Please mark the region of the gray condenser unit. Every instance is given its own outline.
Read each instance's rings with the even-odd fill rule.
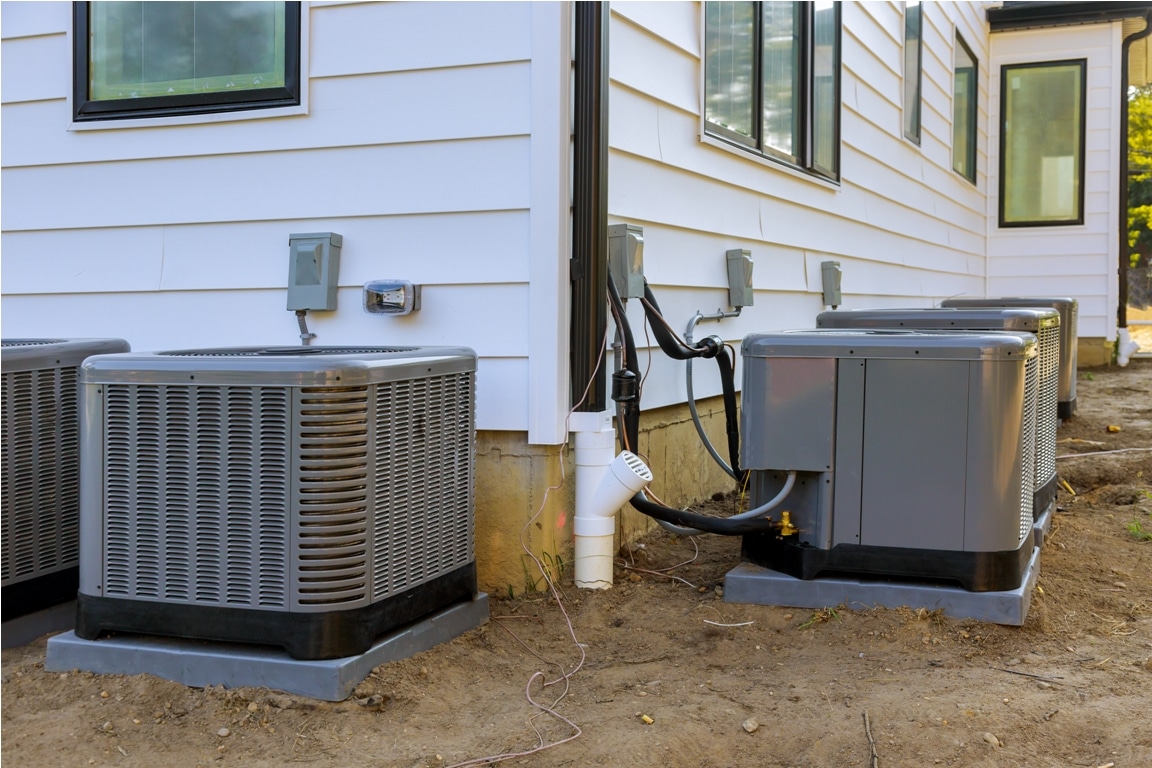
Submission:
[[[743,541],[744,557],[756,564],[806,580],[835,573],[954,581],[971,591],[1008,590],[1020,586],[1033,550],[1033,466],[1038,377],[1036,336],[1025,333],[937,333],[891,330],[819,329],[750,335],[743,340],[742,466],[750,471],[751,506],[763,505],[783,488],[791,472],[796,483],[781,507],[791,518],[778,533],[747,535]]]
[[[91,355],[128,351],[129,345],[121,339],[2,339],[3,462],[2,517],[2,604],[3,622],[76,599],[78,566],[79,453],[78,374],[80,364]]]
[[[941,307],[1002,307],[1051,308],[1057,310],[1060,316],[1060,371],[1058,403],[1058,416],[1062,419],[1070,418],[1076,411],[1076,383],[1078,334],[1078,301],[1069,297],[994,297],[990,298],[952,298],[941,302]]]
[[[475,352],[459,347],[359,348],[301,346],[196,350],[104,356],[81,368],[83,447],[81,475],[81,564],[76,635],[87,640],[114,631],[282,646],[295,659],[337,658],[363,652],[380,635],[477,595],[473,534]]]
[[[1060,314],[1053,308],[973,307],[969,308],[910,308],[845,310],[821,313],[816,319],[819,328],[887,328],[944,331],[1007,331],[1033,333],[1038,339],[1038,387],[1034,471],[1034,516],[1040,517],[1056,499],[1057,479],[1055,462],[1060,362]]]

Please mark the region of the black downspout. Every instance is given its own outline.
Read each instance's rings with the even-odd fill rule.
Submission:
[[[607,325],[607,214],[608,6],[603,2],[577,2],[573,5],[575,16],[575,51],[573,173],[573,232],[571,268],[570,378],[571,402],[576,402],[592,380],[587,396],[578,411],[599,412],[608,409],[606,390],[606,361],[602,356]]]
[[[1121,83],[1121,128],[1122,144],[1120,154],[1119,236],[1118,295],[1117,322],[1120,329],[1127,328],[1128,281],[1129,255],[1128,235],[1129,179],[1129,163],[1128,159],[1129,141],[1128,123],[1129,115],[1128,101],[1129,75],[1129,61],[1131,44],[1152,34],[1152,11],[1145,15],[1145,27],[1142,31],[1134,33],[1123,41],[1121,63],[1122,76]]]

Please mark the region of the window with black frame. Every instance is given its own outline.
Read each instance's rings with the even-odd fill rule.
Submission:
[[[705,2],[705,121],[707,134],[767,158],[831,180],[839,180],[840,94],[840,3],[821,1],[817,2]]]
[[[958,34],[955,38],[953,92],[953,169],[972,183],[976,183],[977,139],[977,115],[978,63],[971,50]]]
[[[905,35],[904,42],[903,97],[904,136],[918,145],[921,141],[922,63],[922,6],[918,0],[905,3]]]
[[[198,114],[299,105],[300,101],[300,4],[296,2],[104,2],[74,3],[74,77],[73,110],[76,121]]]
[[[1083,223],[1085,115],[1085,82],[1086,60],[1078,60],[1007,65],[1001,69],[1001,110],[1000,193],[999,222],[1001,227],[1024,226],[1072,225]]]

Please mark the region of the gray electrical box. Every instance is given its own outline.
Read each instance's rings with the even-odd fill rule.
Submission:
[[[752,306],[754,298],[753,291],[753,261],[748,250],[742,249],[731,249],[726,252],[726,259],[729,288],[729,305],[735,307]]]
[[[842,303],[841,284],[842,271],[839,261],[823,261],[821,265],[823,304],[835,309]]]
[[[336,309],[336,300],[342,239],[340,234],[329,232],[290,234],[290,256],[287,310],[310,310],[331,311]]]
[[[610,276],[617,288],[621,299],[640,298],[644,296],[643,252],[644,243],[642,227],[631,224],[617,224],[608,227],[609,243],[609,270]]]

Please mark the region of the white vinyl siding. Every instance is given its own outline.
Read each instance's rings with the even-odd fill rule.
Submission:
[[[672,327],[682,332],[695,312],[711,313],[727,306],[726,249],[748,248],[754,261],[755,303],[736,318],[698,324],[695,337],[716,333],[737,346],[745,334],[773,329],[813,327],[821,305],[820,261],[839,260],[843,268],[844,307],[885,306],[927,306],[956,293],[983,293],[986,242],[985,187],[987,72],[980,73],[981,104],[977,187],[951,171],[951,37],[958,24],[967,38],[983,42],[984,4],[925,4],[923,145],[919,148],[903,139],[903,3],[845,3],[842,7],[841,187],[836,187],[701,139],[701,67],[703,11],[701,5],[677,4],[676,21],[657,25],[653,8],[645,2],[613,2],[611,30],[612,62],[609,212],[612,222],[632,222],[645,228],[645,272]],[[645,387],[645,406],[681,402],[684,396],[683,364],[666,360],[657,349]],[[701,397],[720,392],[713,365],[694,364],[694,391]],[[641,327],[639,307],[628,307],[635,328]]]
[[[1022,228],[997,228],[1000,120],[992,121],[989,165],[989,260],[987,296],[1066,296],[1078,299],[1078,332],[1081,337],[1116,339],[1117,275],[1119,241],[1117,215],[1119,200],[1117,181],[1120,107],[1119,101],[1121,22],[1113,22],[1057,29],[998,33],[992,36],[992,102],[999,104],[999,72],[1002,65],[1086,58],[1085,177],[1083,225],[1033,226]]]
[[[557,344],[567,282],[567,97],[569,20],[564,5],[522,3],[400,3],[304,4],[309,43],[303,66],[309,114],[260,119],[69,130],[70,3],[3,4],[3,324],[5,336],[119,336],[138,350],[299,343],[296,317],[285,309],[289,234],[330,230],[344,235],[337,312],[308,314],[316,345],[468,345],[479,352],[478,428],[533,432],[537,442],[560,442],[564,419],[555,394],[566,387],[566,351]],[[397,277],[424,285],[423,310],[401,319],[367,315],[360,306],[364,281]],[[552,334],[535,334],[529,311],[539,312]]]

